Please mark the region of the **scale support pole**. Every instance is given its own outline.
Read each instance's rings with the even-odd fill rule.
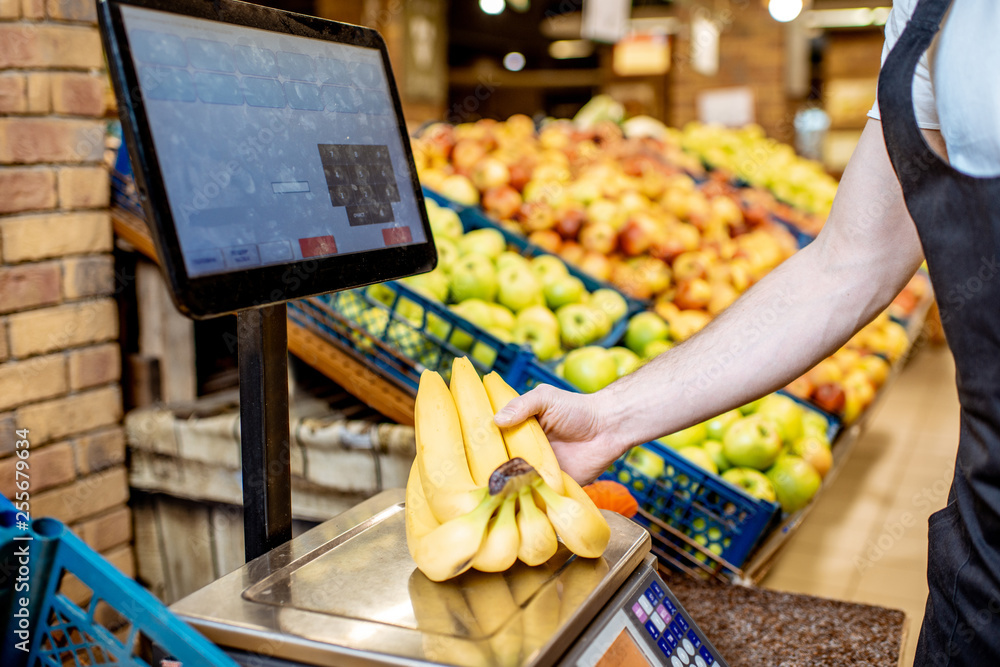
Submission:
[[[285,303],[237,312],[237,321],[244,517],[245,555],[248,562],[291,539],[291,488],[289,411],[287,361],[287,309]]]

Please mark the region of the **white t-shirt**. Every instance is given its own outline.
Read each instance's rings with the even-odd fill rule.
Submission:
[[[951,164],[959,170],[975,176],[1000,176],[1000,38],[1000,3],[996,0],[954,0],[941,29],[928,51],[922,58],[914,75],[913,96],[918,126],[928,129],[940,129],[945,140]],[[885,43],[882,55],[882,63],[905,28],[918,0],[895,0],[885,27]],[[878,102],[867,115],[880,120]]]

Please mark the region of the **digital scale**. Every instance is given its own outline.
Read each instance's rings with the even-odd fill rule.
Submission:
[[[575,558],[563,546],[547,564],[533,568],[519,565],[500,575],[469,572],[445,583],[432,583],[414,565],[405,542],[403,490],[389,490],[303,534],[174,604],[171,609],[246,667],[288,667],[301,664],[354,666],[450,664],[464,667],[570,665],[583,667],[726,666],[725,662],[658,576],[648,533],[635,522],[605,511],[613,537],[602,559]]]
[[[175,604],[172,609],[246,667],[305,665],[599,665],[709,666],[726,664],[657,575],[647,531],[619,515],[605,512],[613,537],[602,559],[580,559],[562,547],[548,563],[534,568],[519,565],[503,574],[466,573],[446,583],[432,583],[417,570],[406,548],[402,490],[387,491],[291,540],[286,301],[431,271],[436,255],[384,41],[375,31],[230,0],[100,0],[98,16],[137,186],[165,278],[179,310],[195,318],[237,313],[246,565]]]

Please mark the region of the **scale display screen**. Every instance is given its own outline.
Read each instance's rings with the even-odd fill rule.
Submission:
[[[118,94],[127,109],[126,137],[147,211],[180,306],[195,315],[215,314],[393,278],[433,268],[434,251],[383,41],[373,31],[237,2],[131,0],[105,3],[102,24]]]

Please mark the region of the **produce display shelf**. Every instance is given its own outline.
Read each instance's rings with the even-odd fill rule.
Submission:
[[[0,664],[56,667],[115,664],[131,667],[149,667],[171,660],[186,667],[236,667],[236,663],[200,634],[175,616],[159,601],[135,582],[125,576],[54,518],[32,519],[20,524],[10,501],[0,495],[0,558],[6,571],[14,571],[27,549],[31,594],[27,607],[20,607],[21,596],[14,590],[14,577],[8,577],[0,587],[0,605],[8,611],[4,637],[18,637],[14,630],[27,630],[28,653],[23,653],[12,640],[0,647]],[[68,579],[74,579],[74,588],[86,587],[91,593],[88,602],[78,605],[60,590]],[[109,628],[111,618],[124,623],[123,628]],[[27,615],[14,616],[23,609]],[[27,628],[19,622],[27,618]]]

